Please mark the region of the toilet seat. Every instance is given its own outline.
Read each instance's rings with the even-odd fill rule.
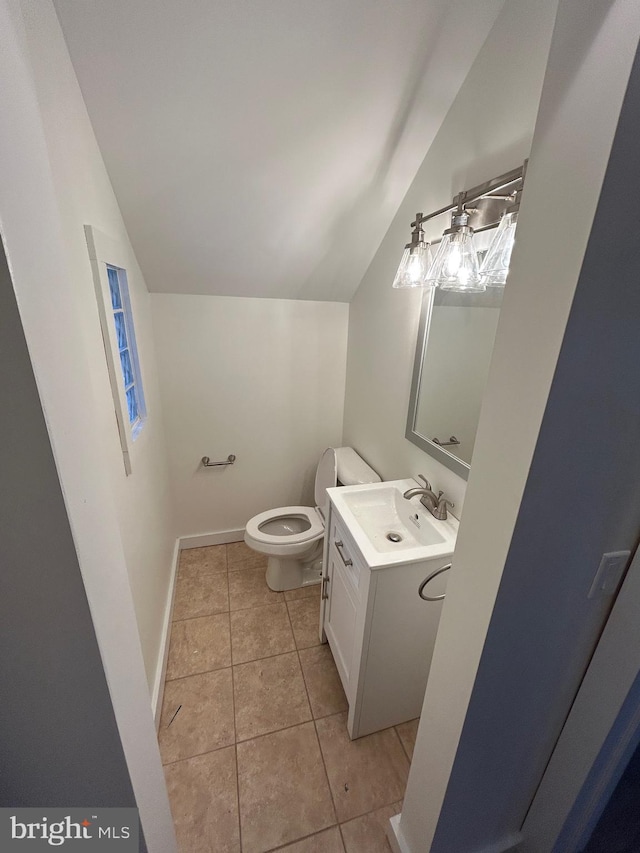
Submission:
[[[300,506],[278,507],[256,515],[247,522],[244,534],[244,543],[255,551],[267,556],[266,582],[270,589],[278,592],[320,583],[322,572],[322,544],[325,528],[325,520],[328,516],[329,500],[327,490],[338,485],[354,485],[381,481],[379,475],[350,447],[328,448],[322,454],[316,470],[314,497],[316,507]]]
[[[297,506],[290,506],[272,509],[259,514],[250,519],[247,523],[245,531],[245,540],[247,544],[251,544],[247,539],[259,544],[263,553],[271,554],[294,551],[301,545],[307,546],[320,538],[324,535],[324,522],[321,514],[315,507]],[[259,529],[263,526],[281,519],[286,522],[287,518],[298,519],[302,518],[309,527],[299,532],[284,532],[276,534]]]

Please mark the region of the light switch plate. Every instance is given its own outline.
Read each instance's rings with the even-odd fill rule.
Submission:
[[[599,597],[612,596],[617,590],[622,574],[628,563],[631,551],[627,550],[608,552],[603,555],[588,595],[589,599]]]

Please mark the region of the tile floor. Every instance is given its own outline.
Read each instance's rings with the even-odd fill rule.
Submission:
[[[275,850],[291,853],[389,853],[384,829],[388,818],[400,810],[418,724],[414,721],[350,742],[345,728],[347,703],[329,648],[318,641],[319,586],[282,593],[271,592],[265,582],[266,559],[239,543],[182,551],[178,577],[159,741],[181,853],[264,853]]]

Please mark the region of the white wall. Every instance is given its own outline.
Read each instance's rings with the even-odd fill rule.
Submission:
[[[386,480],[424,473],[437,489],[442,489],[457,504],[454,513],[460,515],[467,483],[404,438],[421,296],[416,292],[391,290],[391,284],[416,211],[428,212],[448,203],[456,192],[519,165],[528,156],[542,83],[556,0],[532,3],[525,0],[513,0],[505,5],[449,112],[351,304],[345,413],[345,443],[356,445]],[[436,237],[449,225],[441,218],[427,236]]]
[[[99,432],[93,436],[95,454],[103,457],[108,464],[140,633],[148,683],[151,690],[156,676],[175,534],[170,504],[169,487],[148,292],[134,255],[99,151],[52,3],[24,0],[27,41],[61,221],[77,313],[84,344],[83,357],[91,374],[93,402],[98,416]],[[133,446],[131,476],[125,476],[101,332],[93,281],[83,224],[93,225],[122,245],[129,260],[129,282],[149,420]]]
[[[178,529],[180,536],[241,529],[252,515],[270,508],[289,505],[312,505],[314,471],[323,448],[341,445],[345,375],[348,304],[336,303],[225,297],[152,294],[151,298],[172,485],[177,509]],[[223,461],[231,452],[238,458],[233,466],[205,470],[199,462],[205,454],[213,461]]]
[[[0,0],[0,109],[4,129],[0,137],[0,227],[31,360],[50,439],[111,700],[149,853],[176,853],[175,838],[150,705],[143,660],[107,456],[100,451],[101,418],[95,402],[94,379],[89,368],[75,278],[78,274],[68,242],[62,239],[63,230],[43,119],[36,96],[38,79],[31,64],[22,11],[48,16],[47,38],[59,39],[48,2],[40,0],[35,8],[14,0]],[[46,72],[56,74],[55,64]],[[68,724],[62,716],[59,725]]]
[[[476,850],[506,850],[515,840],[597,639],[611,601],[586,598],[603,552],[634,547],[639,532],[637,431],[640,406],[637,378],[638,251],[624,213],[635,189],[628,176],[637,172],[637,97],[629,106],[634,128],[625,137],[603,215],[594,221],[621,106],[640,33],[640,10],[634,0],[593,3],[585,16],[582,0],[561,0],[542,96],[509,283],[506,288],[469,483],[466,505],[448,584],[399,831],[411,853],[469,853]],[[572,214],[569,218],[561,201],[570,199]],[[594,251],[586,250],[591,232]]]

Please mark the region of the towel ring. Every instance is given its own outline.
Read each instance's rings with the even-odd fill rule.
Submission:
[[[424,589],[431,580],[452,568],[452,563],[450,563],[430,573],[421,583],[418,589],[418,593],[421,598],[426,601],[437,601],[442,600],[446,597],[444,593],[440,595],[432,597],[423,594]]]

